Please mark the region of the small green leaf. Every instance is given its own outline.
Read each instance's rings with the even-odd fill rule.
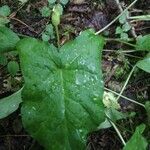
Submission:
[[[49,7],[45,6],[40,10],[40,11],[42,15],[42,17],[49,17],[51,15],[51,11]]]
[[[123,33],[123,31],[121,27],[117,27],[116,30],[115,34],[119,34]]]
[[[19,64],[15,61],[10,61],[7,65],[8,72],[13,76],[17,75],[16,74],[19,70]]]
[[[150,51],[150,34],[144,36],[140,36],[138,39],[137,37],[136,48],[138,50],[143,50]]]
[[[44,32],[42,34],[42,40],[46,42],[50,40],[50,36],[48,35]]]
[[[108,119],[106,118],[104,122],[101,123],[98,127],[98,129],[103,129],[110,128],[112,125]]]
[[[105,113],[107,117],[104,122],[103,122],[99,125],[98,129],[103,129],[111,127],[112,125],[109,120],[112,120],[114,123],[119,120],[128,118],[133,117],[135,116],[135,112],[127,113],[123,113],[113,108],[106,108],[105,111]]]
[[[69,0],[60,0],[60,2],[64,5],[66,5],[67,4]]]
[[[6,27],[0,27],[0,53],[5,52],[11,50],[13,50],[15,47],[17,42],[20,40],[16,33],[13,32],[13,31]]]
[[[54,39],[55,38],[53,25],[51,24],[49,24],[46,26],[45,33],[50,36],[50,39]]]
[[[5,5],[1,7],[0,8],[0,17],[1,15],[0,20],[0,26],[5,26],[5,24],[9,23],[9,19],[7,17],[10,13],[11,12],[9,6]]]
[[[130,116],[131,115],[125,114],[127,113],[122,113],[122,112],[115,110],[117,109],[111,108],[106,108],[105,111],[106,116],[112,120],[114,122],[118,121],[116,120],[124,119]]]
[[[101,55],[104,42],[103,38],[89,30],[83,32],[73,41],[67,43],[59,49],[47,43],[31,38],[21,40],[18,44],[17,49],[19,49],[21,66],[25,82],[25,86],[22,95],[23,97],[22,116],[23,125],[32,136],[37,140],[48,150],[66,150],[70,149],[75,150],[80,150],[85,149],[86,143],[86,137],[89,132],[96,130],[99,124],[104,121],[105,117],[104,112],[104,107],[102,102],[103,92],[103,86],[101,66],[100,64],[101,60]]]
[[[6,26],[4,25],[10,22],[9,21],[7,18],[0,18],[0,27],[2,26]]]
[[[124,32],[126,32],[130,30],[131,29],[131,25],[127,22],[124,24],[123,24],[122,28]]]
[[[121,33],[120,38],[125,41],[128,41],[129,40],[128,35],[127,33]]]
[[[54,4],[56,1],[57,0],[48,0],[49,4]]]
[[[145,71],[149,73],[150,73],[150,53],[148,53],[148,54],[144,59],[137,62],[136,66]]]
[[[53,29],[53,25],[52,24],[48,24],[48,26],[47,24],[45,30],[49,35],[54,34]]]
[[[150,58],[145,58],[145,59],[138,61],[137,66],[138,67],[143,70],[149,73],[150,73]]]
[[[57,12],[58,11],[61,16],[63,13],[63,8],[61,4],[57,4],[57,6],[56,4],[54,10],[55,8]]]
[[[0,54],[0,64],[2,65],[6,65],[7,63],[7,58],[4,54]]]
[[[142,132],[143,133],[145,129],[145,125],[143,124],[142,124],[137,127],[136,128],[135,132],[127,143],[125,147],[124,146],[123,150],[146,150],[147,148],[148,143],[147,143],[146,139],[142,136]]]
[[[127,17],[129,13],[130,12],[126,11],[119,17],[119,22],[122,24],[126,23],[127,19]]]
[[[22,101],[21,94],[22,89],[20,89],[20,90],[10,96],[6,97],[7,98],[0,99],[0,119],[2,119],[6,117],[18,109],[19,105]]]
[[[54,39],[55,38],[53,25],[52,24],[48,24],[45,29],[45,30],[42,34],[42,40],[45,41],[49,41],[50,39]]]
[[[0,16],[4,16],[5,17],[9,16],[11,11],[10,10],[9,6],[7,5],[3,5],[5,6],[0,7]]]

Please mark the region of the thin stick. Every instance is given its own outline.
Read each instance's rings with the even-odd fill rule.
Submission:
[[[27,27],[28,27],[29,30],[37,34],[39,34],[35,31],[34,30],[34,29],[22,21],[14,17],[13,17],[9,19],[17,21],[19,22]]]
[[[126,87],[126,85],[127,85],[130,78],[132,74],[133,73],[136,66],[136,64],[132,69],[128,76],[126,81],[123,87],[116,100],[118,100],[122,94]]]
[[[120,97],[121,97],[131,102],[141,106],[145,108],[145,105],[134,100],[122,95],[120,95]],[[105,87],[104,89],[110,92],[114,93],[114,94],[119,96],[119,95],[120,94],[112,90]]]
[[[21,4],[17,10],[9,15],[9,18],[13,18],[17,13],[21,8],[22,10],[22,7],[26,4],[24,3],[22,4]]]
[[[136,47],[136,45],[129,43],[119,39],[107,38],[106,37],[106,41],[113,41],[122,43],[128,45],[132,47]]]
[[[121,13],[123,10],[123,9],[119,1],[120,0],[115,0],[118,7]]]
[[[108,118],[109,122],[111,123],[119,137],[125,147],[126,143],[124,139],[116,125],[112,122],[110,118]]]
[[[108,28],[121,17],[119,16],[122,16],[123,14],[124,13],[135,4],[138,0],[134,0],[126,9],[123,9],[125,10],[121,12],[123,13],[121,13],[113,20],[107,25],[103,28],[94,34],[97,35],[99,34]]]
[[[136,56],[129,54],[123,54],[126,56],[135,58],[142,59],[142,57]]]

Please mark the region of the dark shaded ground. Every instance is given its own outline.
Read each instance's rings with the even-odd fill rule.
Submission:
[[[65,12],[61,19],[60,30],[61,40],[62,44],[71,38],[79,34],[79,32],[87,28],[91,27],[97,30],[101,29],[105,26],[114,18],[119,14],[118,8],[113,0],[107,0],[103,3],[98,2],[96,1],[86,1],[80,4],[69,3],[65,9]],[[16,32],[21,35],[25,35],[34,37],[41,38],[41,34],[49,20],[49,18],[43,18],[38,10],[47,4],[46,0],[31,1],[21,8],[19,9],[17,1],[7,0],[1,0],[0,6],[6,4],[10,6],[12,11],[14,15],[10,22],[10,27]],[[0,121],[0,150],[43,150],[24,130],[21,121],[20,112],[19,110],[8,117]],[[124,66],[124,59],[120,59],[119,55],[109,52],[103,52],[103,69],[105,81],[105,86],[115,90],[115,91],[119,91],[123,81],[127,78],[126,74],[129,74],[130,67],[125,69],[125,72],[118,76],[115,75],[116,69],[117,64],[119,68]],[[113,128],[102,130],[95,132],[93,132],[88,138],[87,148],[94,150],[120,150],[122,146],[121,142]],[[148,75],[143,72],[138,72],[138,77],[137,75],[135,80],[134,77],[131,82],[127,88],[124,94],[131,98],[136,98],[137,96],[141,96],[141,100],[150,98],[150,75]],[[16,91],[22,83],[18,78],[20,74],[13,79],[17,85],[10,82],[11,78],[6,69],[5,66],[0,66],[0,98],[6,97]],[[142,112],[143,115],[137,115],[136,120],[131,120],[138,124],[144,120],[145,114],[144,110],[130,103],[123,99],[120,99],[120,103],[123,111],[133,110],[137,112]],[[135,25],[135,30],[138,35],[147,33],[150,24],[146,22],[140,22]],[[150,9],[150,0],[141,0],[133,7],[140,9],[145,13]],[[106,44],[105,49],[119,49],[123,45],[113,42]],[[117,37],[114,35],[117,22],[106,31],[109,32],[109,37]],[[62,34],[67,31],[68,27],[72,29],[67,36]],[[127,133],[125,135],[126,140],[132,135]],[[125,125],[125,120],[119,123],[124,125],[124,127],[129,125],[127,124]],[[130,5],[130,1],[125,0],[125,3]],[[137,12],[133,12],[134,14],[138,15],[142,14]],[[128,56],[125,60],[129,60]],[[143,93],[145,93],[142,98]]]

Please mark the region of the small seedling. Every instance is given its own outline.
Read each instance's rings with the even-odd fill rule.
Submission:
[[[128,35],[127,32],[130,31],[131,27],[132,26],[128,23],[130,22],[127,22],[128,11],[126,11],[119,19],[119,21],[121,25],[122,26],[118,26],[116,29],[116,30],[115,34],[119,34],[120,35],[120,39],[125,41],[129,41]]]
[[[40,11],[43,17],[51,17],[51,19],[50,23],[46,26],[45,30],[42,34],[42,37],[43,41],[47,41],[51,40],[55,38],[53,26],[52,28],[52,24],[53,25],[56,31],[57,41],[57,43],[60,43],[59,40],[58,26],[60,22],[60,17],[63,13],[63,10],[65,6],[68,2],[68,0],[62,0],[58,3],[57,4],[56,0],[48,0],[48,6],[44,6]]]
[[[47,42],[48,41],[51,39],[55,39],[54,28],[52,24],[48,24],[48,26],[47,24],[45,30],[42,34],[42,40]]]
[[[5,6],[0,7],[0,26],[5,26],[8,22],[9,24],[9,19],[7,18],[10,14],[11,10],[10,12],[10,9],[8,5],[3,5]]]

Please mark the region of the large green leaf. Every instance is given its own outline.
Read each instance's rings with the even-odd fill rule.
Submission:
[[[24,39],[20,41],[17,47],[19,51],[22,71],[25,81],[25,86],[22,94],[23,98],[22,117],[23,123],[28,132],[44,146],[47,150],[71,150],[84,149],[85,147],[87,133],[96,129],[100,123],[104,121],[104,107],[102,102],[103,90],[103,82],[100,61],[102,48],[104,43],[101,37],[94,35],[94,33],[88,30],[83,33],[73,41],[69,42],[59,49],[59,53],[53,45],[49,45],[32,38]]]
[[[136,65],[138,65],[136,66],[143,70],[149,73],[150,73],[150,53],[148,53],[146,57],[142,60],[138,61]]]
[[[146,140],[142,135],[142,133],[143,133],[145,129],[145,125],[143,124],[139,125],[137,128],[136,126],[136,131],[135,132],[127,143],[125,147],[124,146],[123,150],[146,150],[148,144]]]
[[[21,90],[23,89],[20,89],[20,90],[13,94],[7,97],[0,100],[0,119],[7,117],[9,115],[18,109],[19,105],[22,101],[21,96]]]
[[[16,33],[13,32],[13,31],[6,27],[2,26],[0,26],[0,53],[3,52],[7,51],[12,50],[15,48],[16,44],[19,40],[19,38]]]

